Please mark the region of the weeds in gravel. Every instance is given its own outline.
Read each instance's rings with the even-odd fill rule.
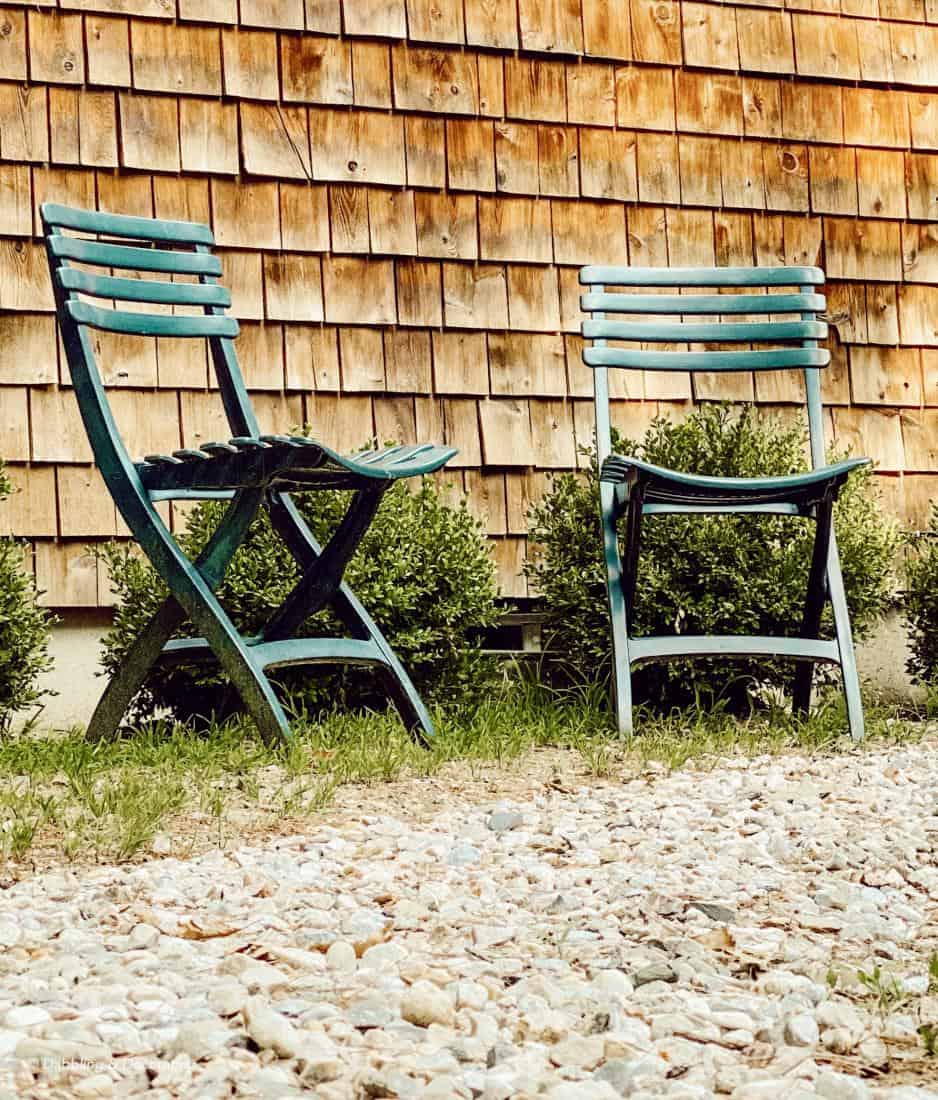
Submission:
[[[111,741],[87,743],[81,730],[47,736],[35,734],[0,741],[0,857],[21,861],[39,845],[70,857],[131,858],[182,812],[196,834],[209,832],[221,845],[244,824],[232,816],[237,807],[274,822],[322,812],[342,784],[386,782],[401,776],[426,776],[450,762],[462,762],[471,769],[508,764],[531,750],[549,747],[577,752],[588,777],[629,777],[649,768],[660,771],[693,764],[703,768],[730,754],[755,755],[789,752],[823,753],[855,748],[844,735],[845,723],[839,699],[821,704],[808,720],[797,720],[780,707],[741,721],[719,710],[680,712],[664,717],[638,715],[639,736],[628,742],[616,737],[602,695],[594,689],[551,691],[521,672],[471,705],[436,710],[437,738],[429,750],[416,747],[393,713],[369,714],[338,712],[319,722],[304,712],[293,714],[295,737],[289,746],[264,746],[247,723],[233,719],[201,734],[168,722],[152,722]],[[928,727],[916,718],[873,706],[867,714],[869,746],[915,740]],[[938,959],[933,980],[938,983]]]
[[[858,970],[857,978],[860,983],[876,1001],[876,1008],[882,1022],[889,1016],[909,1002],[909,996],[898,979],[883,972],[879,965],[874,965],[871,971]]]

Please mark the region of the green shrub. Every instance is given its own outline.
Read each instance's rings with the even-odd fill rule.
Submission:
[[[37,605],[37,593],[33,579],[23,568],[23,546],[17,540],[0,537],[0,735],[6,734],[16,713],[39,704],[48,692],[39,690],[36,685],[38,676],[51,665],[48,650],[51,616]],[[13,490],[0,464],[0,500],[6,498]]]
[[[905,667],[916,683],[938,687],[938,502],[932,508],[927,531],[910,546],[906,569],[903,614],[909,637],[910,654]]]
[[[673,516],[650,516],[644,524],[633,628],[634,634],[798,634],[815,526],[812,521],[791,517]],[[554,478],[546,497],[532,508],[529,533],[541,551],[528,567],[529,577],[545,601],[550,621],[545,636],[558,673],[586,683],[609,679],[611,646],[605,591],[595,451],[585,476],[564,473]],[[640,443],[615,439],[614,449],[670,468],[717,476],[783,475],[805,469],[806,437],[803,429],[756,416],[748,406],[738,413],[725,406],[709,404],[700,406],[679,424],[656,418]],[[868,470],[853,475],[837,501],[835,523],[854,631],[862,638],[888,605],[893,593],[891,564],[899,538],[894,524],[883,515]],[[734,677],[725,662],[701,661],[646,666],[635,673],[636,698],[669,708],[718,693],[733,707],[746,707],[753,688],[789,685],[791,670],[785,663],[733,661]],[[828,609],[824,629],[831,630]]]
[[[492,663],[481,654],[476,634],[496,620],[494,567],[482,529],[462,502],[457,508],[447,505],[435,483],[426,478],[415,492],[400,482],[387,491],[376,517],[347,570],[346,578],[396,651],[419,689],[433,699],[454,699],[486,675]],[[299,579],[294,561],[262,512],[233,559],[218,595],[238,628],[248,634],[258,631]],[[103,666],[111,673],[167,592],[150,565],[125,544],[109,544],[101,553],[108,566],[117,599],[115,624],[104,640]],[[237,703],[214,668],[182,665],[155,671],[135,701],[131,716],[142,720],[165,708],[181,720],[225,714]],[[308,668],[280,671],[278,679],[296,708],[315,712],[337,701],[345,705],[373,705],[384,699],[363,669],[319,670]],[[317,540],[325,542],[347,507],[348,493],[316,492],[294,497]],[[191,511],[179,542],[188,555],[195,557],[217,526],[226,505],[204,501]],[[328,609],[306,622],[301,631],[310,635],[343,633],[340,625]]]

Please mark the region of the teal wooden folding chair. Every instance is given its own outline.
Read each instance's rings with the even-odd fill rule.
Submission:
[[[863,738],[863,714],[848,611],[832,522],[833,503],[850,473],[870,460],[858,458],[826,466],[819,369],[829,364],[830,353],[818,344],[827,336],[827,325],[817,317],[825,308],[823,271],[809,267],[681,269],[587,266],[580,271],[579,282],[590,290],[581,297],[581,308],[591,318],[582,322],[583,360],[593,371],[602,524],[613,647],[613,662],[617,725],[623,735],[633,732],[631,669],[646,663],[701,657],[782,657],[798,662],[793,687],[795,712],[808,711],[815,663],[828,661],[841,667],[851,737]],[[799,638],[725,635],[632,637],[631,626],[643,518],[676,513],[772,514],[809,517],[817,522]],[[812,470],[792,476],[755,478],[708,477],[675,471],[612,453],[608,373],[610,367],[658,371],[717,372],[804,369]],[[833,641],[818,637],[825,600],[830,599],[835,629]],[[719,293],[720,288],[751,288],[751,293]],[[675,295],[675,291],[701,289],[718,292]],[[651,350],[646,344],[688,345]],[[625,526],[620,549],[619,524]]]
[[[208,226],[100,213],[44,204],[41,211],[61,333],[75,393],[96,463],[125,522],[171,593],[135,642],[104,692],[88,727],[91,738],[112,734],[156,661],[218,660],[265,739],[290,738],[290,726],[266,670],[279,667],[333,662],[373,667],[409,729],[424,743],[434,735],[431,720],[410,679],[379,629],[342,579],[346,567],[374,517],[385,490],[397,479],[430,473],[442,467],[456,451],[427,444],[386,448],[343,456],[314,438],[261,434],[235,355],[238,322],[224,313],[231,301],[229,292],[217,282],[222,264],[210,251],[214,239]],[[110,411],[88,331],[92,329],[139,336],[207,339],[232,439],[132,461]],[[243,638],[215,596],[225,571],[260,508],[264,508],[303,573],[299,582],[257,635]],[[214,535],[194,562],[182,552],[154,506],[162,500],[227,499],[230,505]],[[324,489],[353,490],[349,507],[327,544],[320,547],[291,499],[290,493]],[[296,638],[295,632],[313,613],[331,606],[350,636],[341,638]],[[201,634],[200,638],[172,638],[187,618]]]

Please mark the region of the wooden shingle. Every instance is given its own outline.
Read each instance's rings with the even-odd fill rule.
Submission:
[[[432,390],[432,366],[431,333],[420,330],[398,329],[384,332],[386,388],[391,393],[426,394]]]
[[[509,325],[513,331],[556,332],[560,327],[560,308],[557,272],[555,268],[530,265],[517,265],[510,264],[507,268],[508,300]]]
[[[438,50],[395,47],[392,52],[392,71],[395,107],[407,110],[477,115],[479,107],[478,73],[473,55],[452,50]]]
[[[442,304],[442,279],[440,263],[434,262],[400,260],[395,265],[397,296],[398,319],[399,325],[441,326],[443,321]]]
[[[354,3],[343,3],[343,10],[345,29],[348,34],[381,37],[402,38],[406,37],[406,19],[405,0],[354,0]]]
[[[85,16],[84,34],[88,68],[88,79],[92,84],[125,87],[131,84],[131,69],[128,20],[95,14]]]
[[[134,87],[145,91],[171,92],[201,95],[220,95],[222,90],[222,71],[220,33],[217,28],[180,25],[163,22],[138,20],[131,22],[131,54]]]
[[[319,322],[323,320],[321,260],[318,256],[283,252],[265,255],[263,261],[263,283],[266,318],[277,321]]]
[[[486,328],[503,329],[508,327],[507,291],[504,266],[488,264],[465,264],[443,263],[443,287],[444,319],[446,326],[454,328]]]
[[[495,159],[493,122],[486,120],[451,119],[446,122],[447,184],[450,189],[490,192],[495,190]]]
[[[582,193],[585,197],[617,200],[625,202],[636,201],[638,194],[636,155],[636,135],[628,131],[613,131],[606,129],[581,128],[579,132],[580,154],[580,181]]]
[[[790,74],[795,72],[794,43],[790,13],[782,11],[740,8],[736,14],[740,65],[745,71],[781,74]]]
[[[512,118],[553,122],[566,122],[566,85],[564,65],[559,62],[517,58],[507,58],[505,68],[506,108],[507,115]]]
[[[288,101],[339,105],[353,103],[353,84],[350,45],[331,38],[310,36],[283,35],[280,39],[280,49],[283,98]]]
[[[81,84],[85,81],[85,68],[82,17],[76,14],[30,10],[28,14],[29,52],[29,76],[33,82]]]
[[[354,257],[326,257],[323,261],[323,284],[326,320],[335,324],[393,324],[396,320],[396,312],[393,263],[385,260],[370,260]]]
[[[313,175],[318,180],[365,182],[392,185],[404,185],[406,177],[403,122],[402,117],[361,110],[343,111],[331,108],[312,108],[309,113],[309,122]]]
[[[172,97],[120,93],[121,152],[123,165],[129,168],[173,172],[178,172],[181,166],[178,101]],[[2,149],[2,130],[0,130],[0,149]]]
[[[417,250],[420,257],[475,259],[478,254],[476,199],[474,195],[447,194],[428,192],[418,192],[415,197]]]
[[[630,8],[633,48],[633,56],[636,61],[679,65],[682,60],[680,5],[674,0],[630,0]]]
[[[265,31],[236,28],[222,31],[222,49],[225,93],[230,96],[267,100],[278,100],[280,95],[276,34]],[[285,80],[284,97],[289,98],[288,91]],[[293,41],[292,37],[285,36],[285,40]]]
[[[611,65],[586,62],[566,66],[566,86],[567,114],[569,123],[612,127],[615,123],[616,107],[615,72]]]
[[[545,200],[528,199],[482,198],[479,203],[479,233],[482,259],[548,263],[552,260],[550,204]]]
[[[489,391],[489,379],[488,356],[485,333],[479,332],[433,332],[432,339],[433,373],[434,391],[441,394],[455,394],[488,396]]]
[[[239,168],[238,129],[238,105],[209,100],[182,98],[179,103],[180,156],[183,170],[189,172],[217,173],[235,175]]]
[[[211,185],[213,227],[217,244],[223,246],[279,249],[281,245],[280,226],[279,197],[276,183],[264,182],[241,183],[234,181],[213,179]]]
[[[563,54],[580,54],[583,49],[583,33],[580,0],[518,0],[521,49],[542,53]]]
[[[329,187],[330,226],[332,251],[340,253],[350,252],[367,253],[370,247],[370,230],[367,189],[356,186],[334,186]]]
[[[681,13],[685,62],[689,65],[711,68],[737,70],[740,66],[740,55],[737,32],[737,17],[735,8],[685,0],[681,5]],[[763,39],[763,48],[767,45]]]
[[[556,263],[581,265],[591,263],[628,264],[628,253],[626,241],[624,208],[618,204],[587,201],[551,200],[554,249]]]
[[[240,0],[240,21],[245,25],[288,30],[303,30],[305,23],[304,0]]]
[[[538,170],[538,140],[537,127],[531,124],[502,122],[495,124],[496,187],[499,191],[520,194],[537,194],[539,185]]]
[[[373,253],[405,256],[417,254],[417,245],[414,195],[412,191],[372,188],[367,191],[369,213],[370,249]]]
[[[514,6],[493,0],[465,0],[466,40],[470,45],[504,49],[515,49],[519,46],[518,35],[517,13]]]
[[[854,21],[835,16],[795,13],[792,20],[797,71],[799,75],[832,78],[845,81],[855,81],[860,79],[859,45]]]
[[[633,56],[630,6],[625,3],[617,3],[613,0],[581,0],[584,41],[584,50],[589,55],[617,60],[630,60]]]
[[[833,146],[812,146],[809,150],[811,209],[819,213],[857,216],[858,202],[856,152],[853,147]]]
[[[26,12],[8,8],[3,14],[3,22],[0,30],[0,78],[7,80],[23,81],[27,80],[27,53]]]
[[[42,87],[28,87],[9,84],[0,84],[0,155],[6,160],[24,162],[46,162],[49,158],[49,123],[47,90]]]
[[[407,21],[409,37],[412,41],[439,42],[459,44],[465,41],[464,11],[462,0],[407,0]]]
[[[672,130],[675,126],[675,99],[673,70],[666,68],[644,68],[636,66],[627,66],[616,70],[617,123],[620,127],[663,130]]]
[[[386,43],[376,42],[356,41],[351,44],[353,96],[356,105],[379,108],[391,108],[393,101],[392,90],[390,49]]]
[[[310,159],[308,123],[306,108],[243,102],[239,107],[241,130],[242,162],[244,171],[249,175],[270,176],[281,178],[308,180],[312,178],[312,167]]]
[[[579,194],[579,160],[578,132],[576,127],[540,125],[538,129],[538,193],[545,196],[574,197]]]

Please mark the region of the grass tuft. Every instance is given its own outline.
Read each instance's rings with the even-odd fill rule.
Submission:
[[[244,819],[233,808],[248,808],[271,824],[322,813],[342,785],[384,783],[403,776],[426,777],[447,764],[462,763],[471,771],[483,765],[507,765],[535,749],[552,748],[577,753],[587,774],[597,779],[629,778],[652,766],[659,770],[711,766],[722,757],[788,753],[822,754],[857,749],[845,735],[846,723],[841,700],[833,695],[805,719],[797,719],[781,708],[769,709],[742,721],[719,709],[678,711],[663,717],[645,713],[637,715],[638,736],[627,742],[616,735],[602,694],[596,689],[551,690],[521,671],[471,704],[436,709],[437,739],[428,751],[416,746],[393,713],[337,712],[320,721],[305,713],[294,714],[294,738],[289,746],[265,746],[247,721],[232,719],[200,734],[172,722],[151,722],[112,740],[89,744],[80,728],[61,735],[32,735],[0,741],[0,857],[17,862],[38,851],[68,858],[127,860],[148,848],[156,834],[183,816],[188,828],[222,846],[239,835]],[[919,715],[868,707],[866,749],[915,741],[931,728]]]

